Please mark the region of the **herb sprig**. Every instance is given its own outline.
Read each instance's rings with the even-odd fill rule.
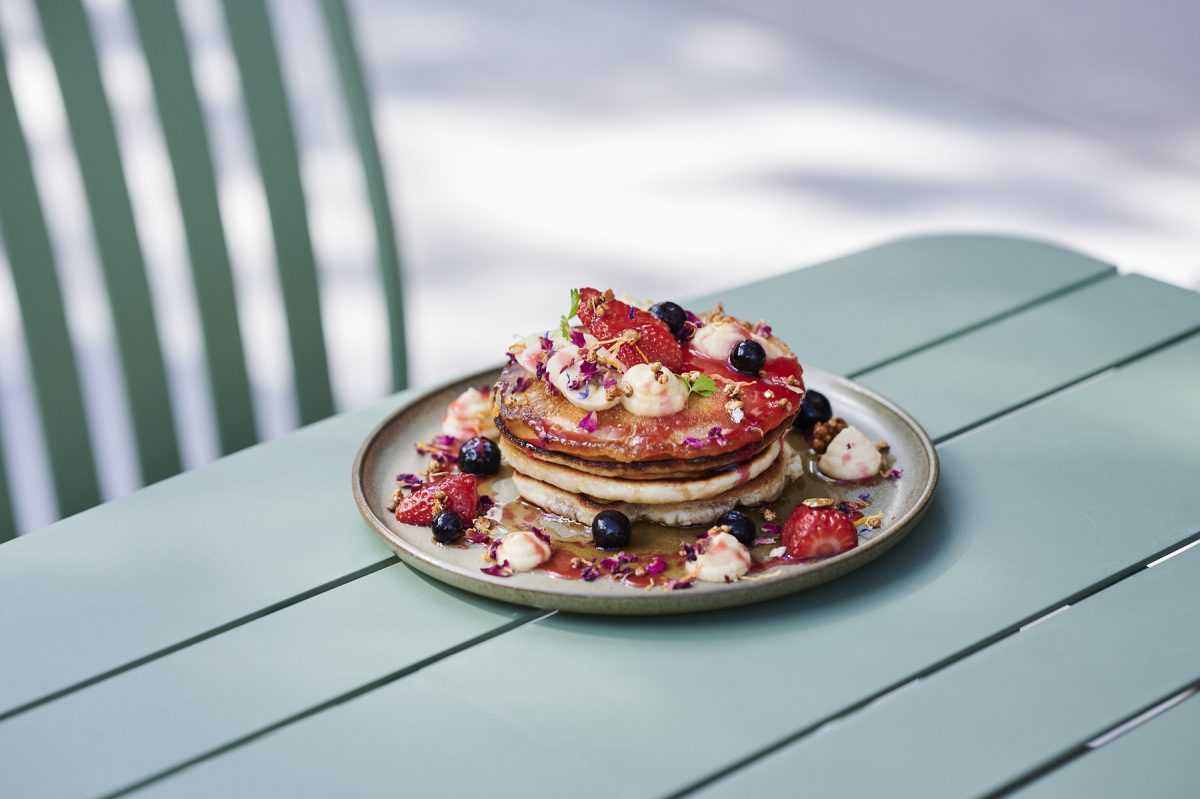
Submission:
[[[560,329],[564,339],[569,338],[569,320],[575,317],[578,310],[580,299],[580,294],[577,288],[570,289],[571,304],[568,313],[561,318],[560,325]]]
[[[701,374],[691,381],[681,375],[677,377],[688,389],[689,395],[694,393],[702,397],[710,397],[715,393],[717,386],[715,380],[711,377],[705,374]]]

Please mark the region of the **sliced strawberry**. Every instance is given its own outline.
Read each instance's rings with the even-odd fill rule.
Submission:
[[[478,478],[473,475],[459,474],[450,475],[438,481],[420,486],[403,499],[397,506],[396,519],[402,523],[421,526],[431,526],[433,515],[432,506],[434,497],[440,493],[445,495],[442,501],[443,510],[449,510],[459,517],[465,524],[469,524],[476,515],[476,497]]]
[[[802,504],[796,507],[784,524],[782,538],[788,555],[794,558],[808,558],[832,556],[856,547],[858,543],[856,528],[845,514],[832,507],[813,508]]]
[[[622,345],[615,355],[627,366],[657,361],[676,373],[682,370],[682,351],[677,341],[668,330],[650,326],[634,328],[639,334],[639,341],[634,345]]]
[[[588,331],[602,341],[610,341],[631,328],[639,333],[639,342],[635,345],[622,345],[615,354],[627,366],[657,361],[676,373],[682,368],[682,350],[667,325],[652,314],[615,299],[603,301],[604,313],[598,316],[594,310],[603,294],[595,288],[580,288],[580,302],[577,312],[580,320]]]

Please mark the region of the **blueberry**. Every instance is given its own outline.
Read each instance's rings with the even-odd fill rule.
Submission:
[[[745,374],[757,375],[765,363],[766,359],[766,354],[761,344],[751,339],[747,339],[737,343],[731,350],[729,360],[734,369]]]
[[[458,466],[463,473],[478,475],[488,475],[495,474],[500,466],[500,452],[496,443],[486,438],[477,436],[469,439],[460,446]]]
[[[441,543],[450,543],[460,538],[463,533],[463,523],[459,516],[450,511],[443,511],[435,516],[432,521],[432,531],[435,539]]]
[[[592,522],[592,531],[593,541],[597,547],[604,549],[620,548],[628,544],[631,538],[632,526],[629,518],[624,514],[615,510],[605,510],[596,515]]]
[[[667,301],[655,304],[651,309],[651,313],[666,324],[673,335],[678,336],[682,330],[687,319],[685,310],[676,303]]]
[[[808,390],[805,395],[798,414],[793,424],[794,428],[803,432],[809,432],[817,422],[825,422],[830,420],[832,416],[831,406],[827,398],[822,394],[812,390]]]
[[[756,534],[756,528],[754,522],[745,514],[737,510],[731,510],[717,520],[716,524],[728,526],[732,535],[742,544],[748,547],[753,545]]]

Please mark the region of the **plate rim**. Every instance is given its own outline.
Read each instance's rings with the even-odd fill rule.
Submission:
[[[352,493],[361,517],[402,561],[426,575],[476,595],[540,609],[604,615],[661,615],[706,612],[756,603],[803,591],[834,579],[871,562],[906,537],[927,510],[940,480],[940,463],[935,444],[921,425],[896,403],[850,378],[813,366],[804,366],[806,384],[811,376],[820,378],[814,382],[839,382],[884,407],[913,432],[929,462],[929,474],[914,503],[879,536],[845,552],[823,560],[817,568],[802,573],[807,579],[798,586],[795,579],[741,580],[720,591],[694,593],[690,590],[650,592],[631,590],[628,596],[615,594],[599,597],[557,592],[547,588],[504,584],[501,578],[467,575],[415,548],[383,522],[371,508],[367,497],[365,465],[366,459],[386,430],[414,406],[453,386],[467,386],[492,381],[502,368],[502,364],[447,380],[417,391],[384,417],[371,430],[357,449],[351,472]]]

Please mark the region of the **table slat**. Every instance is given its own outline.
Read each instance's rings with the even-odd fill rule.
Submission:
[[[994,236],[947,235],[911,238],[892,242],[788,274],[702,297],[688,304],[702,309],[720,300],[728,312],[744,318],[769,320],[776,332],[791,345],[803,362],[850,376],[905,354],[1115,272],[1114,268],[1081,254],[1043,242]],[[862,338],[876,339],[874,347],[862,347]],[[853,308],[855,323],[847,324],[847,309]]]
[[[415,791],[469,795],[493,788],[498,775],[485,764],[536,760],[539,790],[583,796],[642,795],[676,790],[971,650],[1161,554],[1194,533],[1200,501],[1194,489],[1194,454],[1200,447],[1200,371],[1200,337],[1194,337],[1086,386],[942,446],[943,484],[925,521],[901,546],[877,562],[827,585],[773,603],[705,616],[662,619],[607,619],[558,615],[488,641],[403,679],[152,785],[151,795],[213,795],[269,777],[274,789],[299,797],[327,794],[351,783],[369,793],[402,783]],[[479,767],[464,768],[462,748],[444,745],[465,735],[479,744]],[[1141,408],[1138,424],[1113,424],[1114,408]]]
[[[388,553],[359,519],[348,489],[347,471],[360,441],[382,414],[414,393],[407,391],[371,408],[323,422],[269,444],[258,446],[60,522],[44,531],[6,543],[0,549],[0,640],[21,641],[20,647],[0,647],[0,715],[251,616],[380,562]],[[1112,267],[1074,253],[1036,243],[986,237],[942,237],[899,242],[732,291],[730,309],[784,321],[781,330],[807,331],[801,350],[816,363],[852,366],[891,358],[903,347],[923,345],[983,320],[1112,273]],[[867,294],[897,328],[883,336],[876,328],[842,329],[832,337],[817,316],[795,313],[801,298],[831,295],[836,271]]]
[[[1193,549],[1131,577],[1056,616],[1000,642],[890,698],[854,714],[697,793],[711,799],[766,795],[803,780],[804,790],[816,796],[844,797],[918,794],[926,799],[985,795],[1086,742],[1200,678],[1200,596],[1194,588],[1200,580],[1200,550]],[[1092,796],[1086,792],[1060,792],[1058,796]]]
[[[1196,758],[1196,743],[1200,738],[1200,696],[1194,696],[1098,749],[1085,753],[1011,795],[1020,799],[1056,799],[1060,797],[1087,797],[1091,799],[1125,799],[1136,796],[1152,795],[1158,799],[1195,799],[1200,785],[1200,758]]]
[[[921,422],[931,437],[939,439],[1034,399],[1074,380],[1079,380],[1172,339],[1200,328],[1200,295],[1142,277],[1133,275],[1100,281],[1058,299],[1050,301],[858,377],[859,381],[894,401]]]
[[[0,796],[88,796],[113,791],[163,767],[235,739],[250,730],[265,727],[316,704],[417,665],[453,647],[537,615],[525,609],[464,594],[432,580],[415,576],[399,563],[303,602],[0,723],[0,746],[6,766],[0,770]],[[59,768],[65,757],[72,767]]]

